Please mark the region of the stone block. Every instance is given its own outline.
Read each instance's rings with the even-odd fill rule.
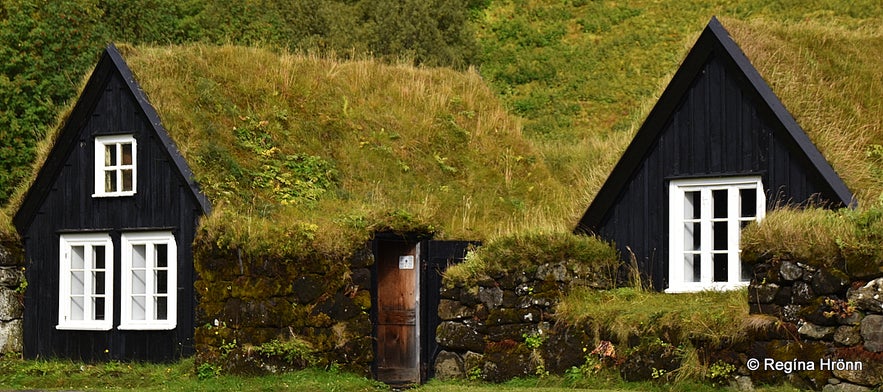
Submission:
[[[478,295],[480,302],[486,305],[490,309],[494,309],[502,305],[503,299],[503,290],[498,287],[479,287],[479,291]]]
[[[0,321],[8,321],[22,318],[23,310],[23,305],[19,294],[17,294],[14,290],[6,288],[0,288]]]
[[[827,294],[837,294],[844,290],[851,282],[847,274],[835,269],[830,268],[819,270],[812,279],[812,286],[814,291],[818,294],[826,295]]]
[[[773,302],[780,288],[780,286],[774,283],[769,283],[765,284],[753,284],[749,286],[749,302],[752,303],[769,304]]]
[[[809,322],[804,322],[798,329],[798,333],[806,337],[814,339],[828,339],[832,337],[836,331],[836,327],[828,327],[820,326],[813,324]]]
[[[438,312],[439,318],[444,321],[459,320],[470,318],[475,315],[474,309],[465,306],[458,301],[447,299],[441,299],[439,303]]]
[[[872,391],[868,388],[863,386],[847,383],[842,382],[837,384],[830,384],[826,385],[822,388],[822,392],[868,392]]]
[[[781,277],[785,280],[790,281],[794,281],[799,279],[802,277],[804,270],[795,263],[789,260],[787,260],[782,262],[780,266],[779,272]]]
[[[23,273],[20,267],[0,267],[0,287],[17,288],[21,284],[23,277]]]
[[[860,328],[856,326],[841,326],[836,329],[834,336],[834,341],[839,344],[845,346],[851,346],[860,343],[861,339]]]
[[[792,287],[792,303],[796,304],[805,305],[811,303],[814,298],[816,298],[816,295],[812,288],[811,284],[801,281],[796,281]]]
[[[480,352],[484,351],[485,341],[485,337],[481,334],[479,334],[475,326],[471,326],[464,323],[451,321],[446,321],[439,324],[436,333],[436,340],[442,349],[462,351],[466,350]]]
[[[435,378],[441,381],[445,381],[461,379],[465,379],[466,375],[463,358],[459,354],[448,351],[442,351],[438,353],[435,362]]]
[[[23,351],[23,324],[21,319],[16,320],[0,322],[0,354],[7,353],[17,353]]]
[[[860,330],[862,338],[864,342],[864,346],[868,351],[877,352],[883,351],[883,315],[868,315],[862,320]]]
[[[883,314],[883,278],[879,278],[869,282],[862,287],[854,290],[850,290],[848,296],[849,302],[854,304],[857,309],[869,312]]]

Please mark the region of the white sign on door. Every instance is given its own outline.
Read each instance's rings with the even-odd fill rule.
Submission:
[[[405,255],[399,257],[399,269],[404,270],[410,270],[414,269],[415,261],[415,257],[412,255]]]

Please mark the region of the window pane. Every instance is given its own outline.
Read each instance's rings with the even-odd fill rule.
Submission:
[[[752,272],[751,267],[743,263],[739,263],[741,264],[741,281],[750,281],[752,277]]]
[[[93,261],[94,269],[105,269],[106,267],[105,265],[106,261],[105,246],[102,245],[92,246],[93,252]]]
[[[740,203],[741,217],[755,217],[757,213],[756,209],[757,199],[757,189],[740,189]]]
[[[105,294],[105,272],[101,271],[96,271],[98,272],[93,272],[93,283],[94,287],[93,290],[93,294],[100,295]]]
[[[724,253],[713,253],[714,277],[714,282],[728,282],[728,254]]]
[[[727,189],[712,190],[713,206],[713,217],[717,219],[722,218],[726,218],[728,215],[728,205]]]
[[[684,211],[684,215],[685,219],[699,219],[701,211],[700,204],[700,191],[690,191],[688,192],[684,192],[685,198]]]
[[[82,271],[72,271],[70,274],[71,281],[70,282],[70,294],[75,295],[81,295],[85,293],[84,272]]]
[[[84,297],[73,297],[73,295],[70,299],[70,320],[84,320]]]
[[[122,186],[121,191],[133,191],[133,173],[131,169],[121,169],[122,181]]]
[[[164,294],[168,293],[168,270],[157,270],[155,275],[156,293],[159,294]]]
[[[168,268],[168,244],[157,244],[155,249],[156,255],[156,268]]]
[[[70,269],[83,269],[85,260],[85,251],[84,246],[71,246],[71,264]]]
[[[116,144],[111,144],[109,145],[105,145],[105,163],[104,163],[106,167],[113,166],[117,165],[116,152]]]
[[[94,316],[93,320],[105,320],[105,298],[101,297],[97,297],[93,299],[93,308]]]
[[[117,184],[116,173],[115,169],[110,171],[105,171],[105,192],[115,192],[117,189]]]
[[[687,282],[699,282],[701,279],[701,254],[687,253],[685,256],[685,263],[684,280]]]
[[[132,277],[131,288],[132,294],[145,294],[147,285],[146,284],[146,270],[132,270]]]
[[[168,297],[157,297],[155,307],[156,315],[156,320],[168,320]]]
[[[121,157],[121,165],[132,165],[132,143],[125,143],[121,144],[121,148],[122,152]]]
[[[132,245],[132,268],[146,268],[146,260],[147,256],[146,245],[141,244],[137,245]]]
[[[131,318],[134,320],[146,320],[146,296],[133,296],[131,300]]]
[[[713,240],[714,250],[728,250],[728,222],[723,221],[721,222],[713,222]]]
[[[684,225],[684,250],[691,251],[696,251],[700,250],[701,242],[701,222],[686,222]]]

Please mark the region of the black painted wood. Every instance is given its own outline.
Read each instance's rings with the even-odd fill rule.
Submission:
[[[26,274],[29,284],[25,297],[24,334],[24,355],[29,358],[44,357],[61,357],[92,361],[112,359],[128,360],[169,361],[193,353],[194,314],[196,306],[193,288],[194,277],[191,247],[199,217],[209,212],[210,206],[193,181],[193,176],[141,91],[116,49],[111,44],[103,55],[74,108],[59,133],[56,143],[14,218],[14,222],[24,242],[28,262]],[[161,228],[173,232],[178,246],[177,328],[167,331],[121,331],[116,328],[120,321],[120,299],[113,301],[114,327],[111,331],[78,331],[58,330],[59,282],[59,238],[62,233],[91,232],[108,232],[114,243],[115,292],[120,293],[120,237],[122,233],[149,229]],[[94,197],[94,137],[108,134],[134,134],[137,146],[137,187],[135,196],[115,197]]]
[[[641,272],[650,280],[656,290],[667,288],[668,259],[668,184],[671,179],[749,175],[760,176],[766,188],[768,210],[784,203],[800,204],[812,200],[823,201],[829,207],[855,205],[851,193],[716,19],[712,19],[683,63],[578,224],[575,232],[596,234],[615,243],[626,260],[634,253]]]

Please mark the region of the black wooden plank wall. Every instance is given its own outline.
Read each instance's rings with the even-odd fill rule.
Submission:
[[[195,307],[191,247],[200,209],[189,190],[169,161],[165,148],[155,136],[150,123],[117,72],[111,72],[101,98],[97,103],[65,165],[28,229],[24,241],[30,256],[27,276],[30,283],[26,295],[24,344],[26,357],[64,357],[88,360],[117,359],[163,361],[192,353],[193,315]],[[115,292],[120,294],[120,233],[140,228],[173,231],[178,246],[177,329],[170,331],[118,331],[120,308],[118,299],[114,305],[114,329],[107,331],[57,331],[59,268],[59,234],[84,230],[109,232],[114,243]],[[94,135],[134,133],[137,145],[137,194],[130,197],[93,198],[94,184]]]
[[[772,112],[748,86],[748,82],[727,57],[711,56],[702,71],[666,123],[658,139],[641,165],[632,176],[605,217],[598,233],[604,238],[614,241],[622,254],[628,259],[629,250],[635,254],[641,271],[650,278],[655,290],[667,288],[668,260],[668,239],[667,234],[668,214],[668,184],[671,179],[697,177],[760,175],[766,188],[768,209],[784,202],[800,203],[815,195],[831,200],[838,200],[833,191],[818,179],[818,175],[806,173],[809,163],[802,154],[792,153],[798,149],[786,136],[784,128],[775,120]]]

